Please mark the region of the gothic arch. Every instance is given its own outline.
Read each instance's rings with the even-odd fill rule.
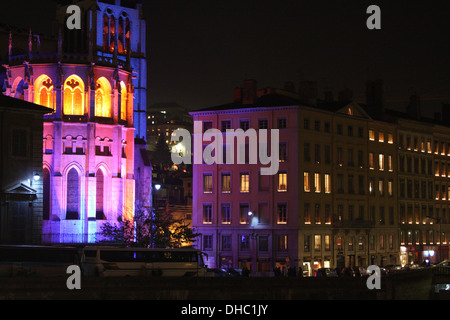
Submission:
[[[63,108],[64,115],[84,115],[85,111],[85,86],[83,80],[77,75],[73,74],[67,78],[64,82],[64,90],[63,88],[64,96],[64,110]]]
[[[82,220],[84,217],[84,208],[83,210],[84,203],[83,198],[84,200],[84,176],[82,167],[76,162],[71,162],[63,171],[63,192],[64,206],[63,204],[64,212],[64,220]]]
[[[37,78],[34,84],[34,103],[44,106],[48,108],[54,109],[54,101],[53,82],[51,78],[45,74],[43,74]]]
[[[95,116],[100,117],[112,117],[112,112],[111,93],[112,91],[110,83],[105,77],[102,77],[97,80],[96,84],[95,99]]]

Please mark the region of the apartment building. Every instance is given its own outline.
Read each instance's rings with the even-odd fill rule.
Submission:
[[[305,275],[314,275],[314,271],[322,267],[336,268],[380,265],[420,263],[427,259],[433,263],[448,257],[449,190],[450,128],[443,123],[421,118],[411,120],[411,113],[402,113],[386,110],[379,95],[381,82],[368,83],[368,102],[364,105],[347,99],[318,101],[314,99],[303,99],[302,95],[286,90],[268,88],[256,91],[255,83],[247,82],[237,92],[234,103],[192,112],[195,121],[201,121],[204,128],[236,129],[263,128],[280,130],[279,152],[280,156],[278,173],[273,176],[261,176],[258,171],[262,165],[242,164],[194,165],[193,225],[202,236],[195,245],[209,254],[208,265],[212,267],[247,267],[254,272],[266,272],[276,268],[302,268]],[[245,103],[245,97],[255,97]]]

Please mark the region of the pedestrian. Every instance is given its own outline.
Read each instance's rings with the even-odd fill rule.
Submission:
[[[299,277],[303,277],[303,271],[301,266],[299,266],[298,271],[297,277],[298,276]]]

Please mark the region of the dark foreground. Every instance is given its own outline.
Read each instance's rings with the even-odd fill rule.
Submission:
[[[216,278],[175,278],[153,277],[99,278],[81,277],[81,289],[68,290],[66,283],[69,276],[64,275],[56,277],[20,277],[0,278],[0,300],[71,300],[75,299],[92,300],[243,300],[400,300],[433,300],[450,299],[450,290],[436,291],[436,284],[450,284],[450,274],[437,274],[429,269],[425,269],[386,276],[381,277],[381,290],[369,290],[366,285],[367,278],[294,278],[290,277],[270,278],[254,278],[238,277]]]

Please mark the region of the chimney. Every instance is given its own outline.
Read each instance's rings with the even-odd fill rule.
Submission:
[[[233,102],[238,103],[242,103],[242,88],[238,87],[237,86],[234,90],[234,95]]]
[[[446,125],[450,125],[450,103],[444,103],[443,102],[441,111],[442,115],[442,120]]]
[[[257,84],[256,80],[251,79],[247,79],[243,81],[242,96],[242,104],[246,105],[253,104],[256,102],[257,94]]]
[[[298,95],[299,93],[299,98],[301,102],[310,105],[316,105],[317,103],[318,91],[318,86],[317,81],[300,81],[299,86]]]
[[[384,111],[383,85],[382,80],[377,80],[373,81],[371,80],[366,82],[366,97],[367,111],[372,115],[381,115]]]
[[[338,95],[338,98],[340,102],[350,102],[353,98],[353,91],[347,88],[345,89],[340,91]]]
[[[420,97],[414,94],[410,98],[410,102],[408,106],[407,107],[407,113],[416,119],[420,119],[421,114],[420,105]]]
[[[333,102],[334,99],[333,96],[332,90],[328,87],[327,86],[324,90],[324,101],[328,103]]]
[[[290,82],[285,82],[285,84],[284,89],[289,92],[295,93],[296,92],[295,89],[294,83],[289,81]]]

